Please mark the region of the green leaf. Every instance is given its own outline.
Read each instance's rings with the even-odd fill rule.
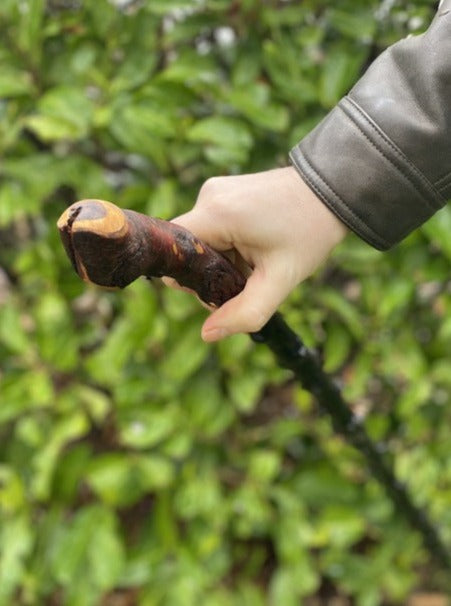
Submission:
[[[42,359],[48,362],[58,369],[67,371],[75,367],[77,363],[77,342],[75,332],[72,325],[69,309],[65,301],[56,293],[49,292],[42,295],[41,299],[35,310],[35,316],[38,328],[36,332],[37,342]]]
[[[167,179],[160,183],[150,194],[146,207],[146,212],[155,217],[167,220],[171,219],[176,212],[179,191],[178,193],[176,181]]]
[[[151,106],[143,106],[128,104],[116,110],[111,120],[110,127],[111,134],[115,137],[117,141],[129,151],[147,156],[154,161],[161,170],[167,167],[166,146],[164,139],[173,135],[175,127],[170,117],[158,109]]]
[[[91,577],[93,584],[101,590],[105,591],[115,586],[119,579],[124,563],[124,550],[118,534],[116,522],[111,512],[107,511],[101,511],[98,517],[98,522],[91,537],[88,562],[89,568],[89,576]]]
[[[21,183],[10,181],[5,181],[0,188],[0,227],[4,227],[21,218],[30,213],[36,214],[39,210],[39,199],[33,198]]]
[[[17,512],[24,505],[25,499],[24,487],[20,477],[15,473],[14,469],[6,465],[0,464],[0,516]]]
[[[14,592],[19,586],[25,572],[25,561],[30,552],[33,547],[33,533],[27,518],[23,515],[15,518],[5,518],[0,533],[0,604],[5,606],[12,603]]]
[[[42,449],[38,451],[32,462],[32,466],[34,472],[31,484],[31,489],[35,498],[45,501],[50,497],[52,480],[61,450],[65,446],[70,442],[84,436],[89,428],[85,415],[80,412],[76,412],[69,416],[65,417],[58,422],[53,428],[52,434],[48,441]]]
[[[319,96],[323,106],[327,108],[333,108],[338,102],[342,96],[346,94],[357,79],[358,75],[367,55],[368,50],[357,48],[351,53],[340,45],[335,48],[330,50],[324,64],[321,76]]]
[[[218,82],[220,73],[215,63],[210,56],[203,55],[191,50],[182,50],[169,64],[161,73],[160,77],[164,83],[178,83],[196,90],[204,90],[206,86],[213,88]]]
[[[26,121],[26,125],[40,137],[44,141],[54,141],[77,138],[78,131],[77,126],[72,123],[61,118],[43,115],[30,116]]]
[[[38,114],[29,116],[25,121],[26,125],[45,141],[57,141],[67,139],[81,139],[88,134],[93,117],[93,105],[84,91],[74,87],[62,86],[50,89],[40,100],[38,106]]]
[[[446,255],[449,261],[451,258],[451,241],[449,237],[451,226],[451,208],[449,204],[445,206],[431,218],[428,222],[423,225],[422,229],[427,235],[431,243]]]
[[[32,78],[29,72],[17,69],[11,66],[3,66],[0,75],[0,97],[18,97],[24,95],[29,95],[33,93],[34,89]]]
[[[29,345],[29,340],[23,325],[24,320],[16,306],[11,303],[3,306],[0,316],[0,343],[8,348],[12,353],[19,354],[23,354],[28,351]]]
[[[334,27],[343,35],[353,39],[360,40],[366,43],[371,42],[376,32],[377,23],[373,11],[366,7],[358,7],[356,11],[354,12],[337,8],[333,8],[329,14],[330,23]]]
[[[278,452],[267,450],[262,450],[260,451],[256,450],[252,452],[249,464],[249,475],[252,480],[258,483],[270,483],[277,475],[281,466],[281,459]]]
[[[286,129],[288,125],[288,113],[285,107],[270,101],[270,94],[268,85],[260,84],[251,84],[244,88],[230,90],[226,96],[227,101],[236,109],[242,113],[252,123],[266,129],[274,131],[282,131]]]
[[[164,457],[157,455],[142,455],[137,460],[137,469],[139,473],[141,485],[144,491],[149,491],[160,490],[169,486],[174,481],[174,471],[172,463]]]
[[[265,67],[268,71],[273,83],[277,88],[278,94],[290,101],[301,107],[308,103],[317,103],[318,91],[317,82],[306,77],[305,71],[301,61],[299,61],[299,55],[300,51],[294,40],[290,38],[283,43],[281,39],[276,42],[272,40],[265,40],[263,48],[264,63]]]
[[[335,507],[331,505],[324,509],[319,525],[316,530],[317,536],[322,544],[330,544],[344,550],[360,539],[361,539],[365,531],[365,524],[362,515],[350,508],[336,505]],[[312,540],[315,541],[315,536]]]
[[[209,353],[208,346],[200,340],[199,327],[195,326],[188,326],[186,330],[180,335],[167,354],[161,365],[161,371],[166,380],[179,383],[185,380],[199,368]]]
[[[116,321],[110,328],[100,347],[86,359],[86,367],[93,378],[106,385],[116,384],[118,376],[123,376],[126,371],[126,366],[132,362],[137,352],[141,351],[151,338],[157,313],[156,300],[152,295],[144,281],[138,281],[129,286],[125,296],[127,305],[127,313]],[[151,368],[147,376],[150,381]]]
[[[120,440],[123,445],[139,449],[154,446],[167,437],[176,429],[179,421],[179,417],[177,409],[173,407],[162,410],[147,410],[143,409],[131,410],[127,409],[120,417]]]
[[[205,472],[197,477],[191,477],[178,486],[178,490],[175,499],[175,505],[178,513],[185,519],[191,519],[197,516],[208,516],[209,511],[215,510],[217,515],[216,519],[216,523],[218,523],[221,513],[219,509],[221,506],[221,495],[220,486],[217,479],[211,473]]]
[[[232,400],[237,407],[239,411],[247,413],[251,412],[257,403],[260,394],[266,379],[265,375],[262,371],[255,369],[248,369],[245,373],[232,377],[228,384],[230,396]]]
[[[0,389],[2,397],[0,409],[0,422],[4,423],[11,420],[18,418],[25,413],[30,413],[37,408],[48,407],[54,402],[54,389],[49,375],[43,370],[36,369],[24,371],[13,370],[9,370],[3,380],[0,376]]]
[[[43,30],[42,25],[46,5],[45,0],[25,0],[19,11],[20,15],[18,38],[18,44],[36,60],[36,55],[40,55],[40,44]]]
[[[358,308],[345,299],[340,293],[324,287],[318,294],[319,301],[329,310],[333,312],[342,320],[353,336],[357,339],[361,339],[364,333],[364,329]]]
[[[173,477],[173,469],[171,463],[164,457],[157,455],[142,455],[131,458],[119,453],[112,453],[97,457],[89,467],[86,476],[86,480],[93,490],[106,504],[118,506],[126,506],[134,503],[147,492],[163,488],[171,484]]]
[[[228,148],[243,147],[249,148],[252,143],[252,137],[247,126],[241,121],[232,118],[221,116],[212,116],[196,122],[187,132],[187,136],[190,141],[205,143],[211,143]]]
[[[166,113],[162,107],[151,102],[146,103],[134,104],[127,104],[117,113],[113,119],[112,131],[116,133],[116,127],[114,123],[117,120],[121,120],[123,125],[131,129],[137,133],[140,131],[150,139],[156,137],[170,137],[174,135],[176,131],[176,126],[170,114]]]
[[[271,604],[283,604],[287,606],[297,606],[299,603],[299,598],[310,593],[315,590],[319,583],[318,577],[312,568],[306,564],[305,566],[289,567],[279,567],[271,580],[270,593]]]
[[[336,322],[328,328],[326,341],[324,349],[324,358],[325,356],[324,370],[331,373],[336,371],[341,367],[348,357],[352,345],[351,336],[346,328]]]
[[[185,422],[191,431],[197,431],[202,438],[210,438],[218,435],[226,429],[232,422],[234,418],[234,411],[228,398],[224,396],[218,383],[218,378],[214,373],[209,373],[208,377],[204,374],[191,378],[183,394],[183,410],[186,416]]]
[[[142,491],[139,477],[134,462],[122,454],[116,453],[112,453],[96,457],[92,462],[89,467],[86,474],[86,480],[88,484],[94,491],[106,504],[123,506],[133,503],[142,495]]]
[[[380,299],[378,312],[382,318],[386,318],[395,312],[403,310],[411,303],[411,298],[414,292],[414,285],[412,281],[407,279],[403,279],[400,277],[385,285],[384,290]]]
[[[114,587],[118,580],[124,564],[124,552],[122,544],[118,536],[115,518],[111,511],[99,505],[92,505],[81,510],[67,528],[63,530],[54,550],[53,559],[53,571],[58,582],[64,586],[70,586],[76,584],[79,577],[88,579],[96,589],[104,591]]]

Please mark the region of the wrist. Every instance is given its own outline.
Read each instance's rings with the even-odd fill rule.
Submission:
[[[296,190],[299,203],[303,205],[304,209],[304,217],[307,213],[307,219],[321,237],[330,250],[334,248],[344,239],[349,232],[349,228],[346,225],[316,194],[310,186],[303,179],[294,167],[287,167],[287,176],[290,178],[292,185]]]

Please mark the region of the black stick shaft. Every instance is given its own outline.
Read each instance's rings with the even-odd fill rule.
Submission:
[[[371,472],[383,487],[401,515],[407,519],[413,528],[421,534],[425,545],[435,561],[446,570],[451,570],[451,554],[439,536],[435,527],[422,509],[414,504],[405,485],[397,480],[391,467],[385,462],[380,450],[369,437],[364,427],[355,416],[330,377],[324,373],[314,354],[308,349],[286,323],[280,314],[275,314],[259,332],[251,335],[255,342],[264,343],[271,349],[280,365],[292,371],[304,388],[316,396],[318,403],[331,417],[334,429],[345,437],[363,456]]]

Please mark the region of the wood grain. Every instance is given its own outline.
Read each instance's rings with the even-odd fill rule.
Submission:
[[[109,202],[95,199],[81,201],[72,205],[62,214],[57,224],[63,244],[75,270],[83,280],[104,287],[125,287],[140,276],[153,277],[169,276],[175,279],[180,285],[195,291],[201,300],[211,306],[217,307],[236,295],[244,288],[245,278],[228,259],[197,238],[187,230],[175,224],[128,210],[123,210]]]

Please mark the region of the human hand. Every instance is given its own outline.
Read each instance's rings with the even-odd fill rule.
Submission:
[[[287,167],[254,174],[210,178],[202,187],[195,205],[191,211],[174,219],[174,222],[186,228],[218,251],[234,251],[237,264],[243,268],[243,259],[247,266],[249,276],[244,290],[212,313],[205,322],[202,329],[202,338],[209,343],[239,332],[256,332],[267,322],[279,305],[295,287],[317,268],[347,233],[347,228],[307,186],[293,167]],[[163,279],[167,285],[176,286],[173,280]]]

